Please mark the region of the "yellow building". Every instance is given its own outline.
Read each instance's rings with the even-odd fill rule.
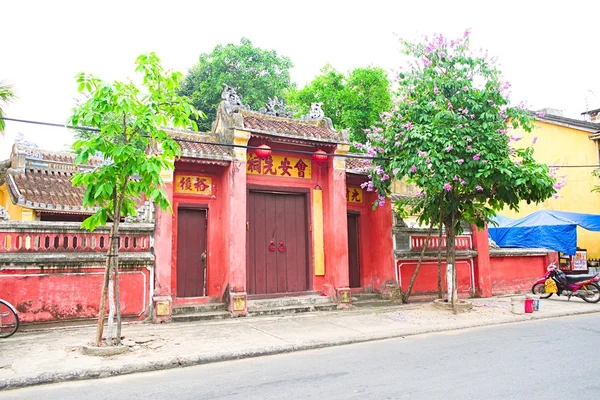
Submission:
[[[565,186],[558,191],[559,198],[551,198],[542,203],[536,204],[528,204],[521,202],[519,213],[506,209],[499,213],[503,216],[514,218],[520,218],[541,209],[593,214],[600,214],[600,193],[591,193],[592,188],[600,183],[599,179],[591,173],[600,162],[599,157],[600,124],[549,114],[542,117],[536,115],[536,127],[530,134],[520,129],[512,133],[524,138],[513,145],[520,147],[530,146],[536,137],[534,152],[534,158],[539,162],[558,167],[556,173],[558,177],[564,177]],[[592,232],[578,228],[578,247],[588,249],[588,258],[600,258],[600,232]]]

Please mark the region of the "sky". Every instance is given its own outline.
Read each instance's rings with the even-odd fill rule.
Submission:
[[[482,47],[498,58],[505,77],[512,85],[511,100],[516,104],[523,100],[534,110],[549,107],[563,110],[565,116],[577,118],[587,108],[600,108],[600,48],[597,43],[597,23],[599,19],[600,3],[588,0],[577,0],[555,3],[530,0],[491,2],[457,0],[451,1],[318,1],[308,0],[296,1],[236,0],[203,2],[197,1],[114,0],[62,1],[3,0],[1,8],[2,20],[0,27],[0,80],[12,84],[18,100],[4,108],[7,117],[65,124],[78,95],[74,76],[79,72],[89,72],[105,80],[123,80],[134,76],[134,61],[139,54],[153,50],[162,60],[164,66],[184,73],[196,63],[200,54],[210,52],[217,44],[238,43],[243,36],[250,39],[254,45],[290,57],[294,64],[290,77],[301,87],[319,73],[320,68],[328,62],[341,72],[374,64],[392,72],[403,65],[398,38],[415,39],[438,32],[450,37],[461,37],[466,28],[471,28],[471,43],[474,50]],[[73,141],[69,130],[7,122],[4,137],[0,142],[0,158],[7,156],[15,136],[21,134],[28,140],[48,150],[60,150]]]

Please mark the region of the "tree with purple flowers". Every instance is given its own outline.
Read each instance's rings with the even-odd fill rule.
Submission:
[[[522,107],[510,107],[509,102],[509,83],[504,81],[494,59],[489,59],[486,53],[471,51],[469,44],[469,30],[459,40],[448,40],[439,33],[421,42],[402,41],[404,51],[411,59],[409,66],[398,75],[398,90],[393,109],[383,114],[380,123],[368,130],[367,152],[375,157],[375,166],[366,190],[375,190],[380,196],[374,207],[384,203],[390,194],[390,178],[405,179],[421,188],[421,192],[413,199],[399,201],[396,205],[398,210],[418,215],[421,225],[439,224],[441,220],[447,236],[446,260],[455,267],[455,237],[462,232],[461,220],[483,228],[498,211],[505,207],[517,210],[520,201],[541,202],[555,194],[548,166],[536,162],[533,157],[533,147],[512,148],[511,130],[520,127],[529,132],[534,128],[534,118]],[[457,297],[456,271],[453,267],[453,292],[448,294],[454,307]]]

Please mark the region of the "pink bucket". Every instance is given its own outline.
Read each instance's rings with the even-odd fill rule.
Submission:
[[[526,299],[525,302],[525,313],[533,313],[534,309],[534,300],[532,299]]]

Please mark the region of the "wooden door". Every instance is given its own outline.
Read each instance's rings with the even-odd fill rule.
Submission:
[[[350,288],[357,288],[361,287],[360,280],[360,269],[358,225],[359,214],[347,214],[348,236],[349,278]]]
[[[177,220],[177,297],[192,297],[205,296],[206,262],[206,246],[207,210],[179,208]]]
[[[289,193],[272,193],[251,191],[248,196],[248,229],[247,252],[247,290],[249,294],[264,294],[298,292],[308,290],[309,284],[307,203],[305,194]]]

